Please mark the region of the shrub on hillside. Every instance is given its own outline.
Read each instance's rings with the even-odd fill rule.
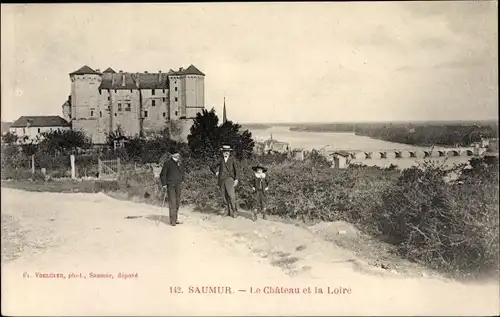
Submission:
[[[397,182],[382,193],[380,205],[373,208],[371,212],[376,215],[374,231],[389,238],[390,242],[396,245],[401,255],[409,259],[420,262],[435,268],[440,268],[455,272],[476,273],[480,270],[498,269],[498,178],[490,175],[499,175],[492,169],[487,173],[479,172],[462,184],[447,184],[443,179],[446,171],[438,167],[423,169],[414,167],[403,171]]]
[[[63,153],[68,154],[74,152],[79,148],[89,148],[92,143],[90,138],[86,136],[84,132],[72,130],[54,130],[56,131],[46,132],[42,133],[42,140],[38,147],[41,152],[55,154],[59,153]]]

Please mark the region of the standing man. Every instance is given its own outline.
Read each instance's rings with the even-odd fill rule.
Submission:
[[[180,159],[180,154],[177,149],[173,148],[170,152],[172,157],[165,162],[161,171],[160,176],[161,183],[163,188],[167,188],[168,197],[169,203],[169,220],[171,225],[174,226],[181,223],[177,220],[178,216],[178,212],[180,204],[181,198],[181,186],[184,179],[185,168]]]
[[[219,161],[215,166],[213,170],[218,178],[218,183],[220,188],[223,201],[224,205],[226,205],[228,211],[227,215],[236,218],[237,214],[236,205],[235,188],[238,184],[238,175],[237,171],[236,160],[231,156],[232,148],[228,145],[223,145],[221,149],[222,155],[221,159]]]

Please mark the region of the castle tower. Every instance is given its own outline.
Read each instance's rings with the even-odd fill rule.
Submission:
[[[71,94],[66,101],[62,106],[62,109],[63,117],[66,121],[71,122],[72,118],[71,101]]]
[[[96,142],[95,130],[97,132],[100,94],[98,87],[100,86],[102,78],[102,74],[85,65],[76,71],[69,74],[71,81],[71,100],[70,104],[72,125],[73,130],[79,130],[84,132]]]
[[[205,107],[204,84],[204,80],[205,74],[198,70],[194,65],[190,65],[187,69],[180,68],[177,72],[172,70],[168,73],[169,81],[169,87],[170,117],[173,120],[194,118]]]

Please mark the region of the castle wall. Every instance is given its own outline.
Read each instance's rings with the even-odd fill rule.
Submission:
[[[107,120],[107,126],[112,127],[112,131],[116,131],[120,126],[125,136],[131,136],[138,135],[140,131],[140,127],[139,120],[140,116],[139,99],[139,90],[118,89],[114,90],[110,90],[110,99],[107,103],[111,106]]]
[[[169,76],[169,90],[170,120],[178,120],[182,116],[181,113],[182,85],[181,76]]]
[[[168,102],[169,104],[168,96],[169,92],[168,89],[155,89],[154,96],[152,90],[153,89],[142,89],[143,103],[143,108],[145,117],[144,120],[144,132],[163,130],[166,126],[166,122],[168,118]]]

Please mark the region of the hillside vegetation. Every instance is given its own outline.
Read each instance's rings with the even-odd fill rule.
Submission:
[[[226,143],[234,144],[241,172],[240,184],[236,189],[240,209],[254,209],[254,201],[250,183],[252,176],[251,166],[259,162],[269,167],[270,188],[268,202],[268,212],[281,218],[298,220],[308,223],[318,221],[344,221],[352,223],[363,232],[394,245],[399,255],[416,262],[459,276],[480,276],[493,273],[498,274],[499,252],[499,186],[497,158],[474,158],[471,162],[472,169],[455,168],[461,174],[460,182],[446,183],[443,178],[452,171],[430,164],[401,171],[374,167],[354,166],[344,170],[332,169],[325,158],[313,152],[303,161],[290,160],[284,155],[270,155],[258,156],[252,153],[253,145],[249,131],[240,131],[240,125],[230,122],[220,126],[213,110],[199,115],[187,143],[177,143],[162,134],[150,139],[132,138],[123,149],[114,151],[110,149],[85,155],[77,154],[78,176],[97,176],[97,158],[120,157],[124,169],[114,186],[86,186],[88,191],[107,190],[125,192],[129,198],[139,197],[157,205],[163,197],[153,171],[146,163],[162,162],[169,157],[165,154],[172,147],[178,148],[187,167],[182,203],[192,205],[199,210],[222,210],[221,201],[216,179],[208,167],[215,161],[220,145]],[[74,142],[61,142],[60,136],[50,138],[38,145],[2,145],[2,179],[20,180],[33,178],[30,172],[30,155],[35,153],[37,174],[33,177],[46,185],[56,181],[45,180],[38,170],[44,166],[53,177],[67,176],[69,164],[68,154],[75,153]]]

